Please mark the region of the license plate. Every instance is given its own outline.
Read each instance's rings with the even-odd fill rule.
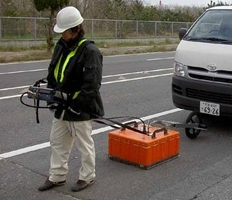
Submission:
[[[204,113],[206,114],[219,116],[220,114],[220,104],[212,103],[208,102],[200,101],[200,113]]]

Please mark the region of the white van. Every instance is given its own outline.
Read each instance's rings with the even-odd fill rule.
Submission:
[[[182,28],[179,32],[179,36],[181,40],[176,50],[174,66],[174,73],[172,79],[172,92],[173,102],[176,107],[217,116],[232,116],[232,6],[221,6],[211,8],[205,11],[188,30]]]

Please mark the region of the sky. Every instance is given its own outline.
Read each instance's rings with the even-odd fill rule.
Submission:
[[[161,0],[163,6],[164,5],[170,5],[187,6],[207,6],[207,4],[209,4],[211,0]],[[159,5],[160,0],[143,0],[143,2],[148,4],[151,5]],[[213,0],[213,2],[217,2],[215,3],[222,1],[224,3],[232,4],[232,0]]]

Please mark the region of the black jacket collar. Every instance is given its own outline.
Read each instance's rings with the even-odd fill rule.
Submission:
[[[68,42],[65,42],[61,37],[58,42],[58,44],[59,44],[64,48],[69,51],[73,51],[78,45],[79,42],[83,39],[85,38],[75,38]]]

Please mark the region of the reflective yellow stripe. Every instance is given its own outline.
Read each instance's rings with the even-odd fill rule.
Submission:
[[[78,92],[75,92],[72,98],[72,99],[76,99],[80,92],[81,91],[76,91]]]
[[[61,55],[58,62],[54,71],[54,75],[57,82],[58,77],[58,73],[61,60],[62,56],[63,55]]]
[[[83,42],[87,40],[88,39],[84,39],[79,42],[77,47],[75,48],[77,49],[75,49],[69,53],[62,67],[61,75],[60,80],[57,80],[58,78],[59,69],[62,56],[61,54],[61,58],[60,56],[59,60],[55,68],[54,73],[55,78],[57,82],[60,81],[58,82],[62,82],[64,78],[64,72],[66,68],[66,67],[70,60],[76,53],[79,47]]]

